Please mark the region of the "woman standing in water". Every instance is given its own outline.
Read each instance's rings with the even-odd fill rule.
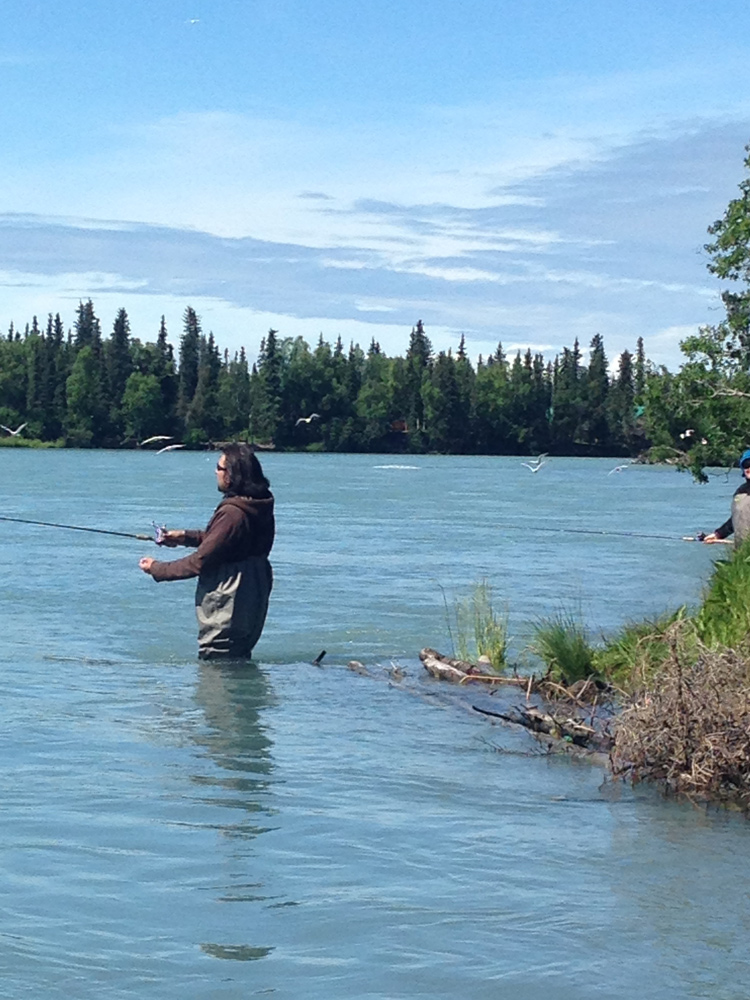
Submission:
[[[163,562],[144,556],[139,563],[140,568],[158,582],[198,577],[195,601],[199,630],[199,657],[204,658],[250,658],[264,626],[272,584],[272,570],[268,558],[275,537],[274,499],[260,464],[251,447],[245,444],[230,444],[222,452],[216,467],[217,487],[224,496],[214,512],[205,530],[173,530],[164,532],[160,544],[172,547],[183,545],[196,548],[189,556],[170,562]]]

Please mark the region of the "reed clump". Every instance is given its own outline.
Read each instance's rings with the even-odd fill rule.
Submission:
[[[455,655],[463,661],[475,662],[483,658],[493,671],[500,673],[506,668],[508,649],[508,610],[499,611],[495,607],[492,586],[486,578],[475,584],[470,597],[454,600],[452,616],[446,602],[446,615]]]
[[[532,653],[539,657],[547,668],[547,679],[567,687],[579,681],[584,681],[596,674],[595,653],[584,627],[576,616],[566,611],[561,611],[556,614],[539,620],[534,627],[532,640],[529,647]]]
[[[668,793],[692,796],[716,802],[734,802],[746,810],[750,809],[750,641],[748,637],[736,648],[710,648],[702,642],[686,622],[675,622],[662,637],[668,652],[661,668],[649,685],[620,715],[615,726],[611,761],[613,773],[634,782],[651,781],[659,783]]]

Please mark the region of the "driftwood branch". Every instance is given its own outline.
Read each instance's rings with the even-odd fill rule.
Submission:
[[[508,684],[526,688],[533,682],[533,678],[510,677],[503,675],[487,675],[479,666],[466,661],[445,657],[435,650],[430,648],[424,648],[419,652],[419,657],[428,673],[437,679],[459,684],[464,684],[470,681],[497,684]]]
[[[577,719],[559,717],[542,711],[533,707],[518,707],[508,712],[494,711],[473,705],[474,710],[482,714],[497,717],[507,722],[524,727],[536,734],[545,735],[574,744],[579,747],[601,751],[609,749],[611,742],[609,735],[601,732]]]

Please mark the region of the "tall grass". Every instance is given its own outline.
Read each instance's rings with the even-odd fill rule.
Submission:
[[[687,609],[683,606],[674,612],[640,622],[631,622],[613,637],[606,640],[603,647],[595,651],[594,660],[597,673],[604,679],[617,687],[629,692],[639,690],[650,683],[663,666],[669,653],[669,647],[665,639],[666,633],[675,622],[686,622]]]
[[[741,643],[750,633],[750,539],[726,559],[721,559],[715,563],[701,606],[694,618],[695,628],[702,642],[710,647],[724,646],[733,647]]]
[[[492,587],[486,578],[475,584],[470,597],[454,600],[452,614],[443,591],[449,634],[454,648],[454,655],[463,660],[474,662],[480,657],[486,657],[494,671],[501,672],[507,665],[508,641],[508,617],[507,610],[498,613],[494,605]]]
[[[530,648],[545,664],[550,678],[567,686],[579,680],[583,680],[596,673],[594,650],[590,643],[585,629],[578,616],[566,611],[561,611],[552,616],[540,619],[534,627],[533,636]]]

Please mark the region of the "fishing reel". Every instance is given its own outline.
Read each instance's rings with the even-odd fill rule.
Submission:
[[[151,521],[154,529],[154,541],[156,545],[162,545],[167,531],[166,525],[158,525],[156,521]]]

